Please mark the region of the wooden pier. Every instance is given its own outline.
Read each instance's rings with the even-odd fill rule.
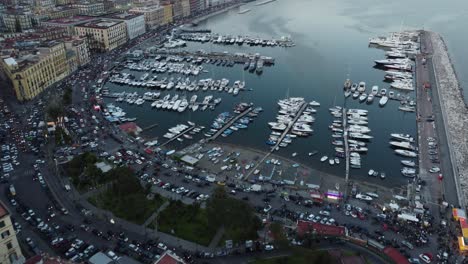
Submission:
[[[301,106],[299,110],[297,112],[292,122],[289,123],[287,128],[284,131],[280,137],[275,145],[271,147],[271,152],[275,151],[275,150],[279,149],[279,146],[284,138],[290,131],[292,127],[296,122],[299,118],[307,106],[307,103],[304,102]]]
[[[188,132],[189,132],[197,126],[192,126],[188,128],[179,134],[172,138],[167,141],[159,146],[160,147],[162,147],[168,144],[173,141],[182,136]]]
[[[232,126],[235,122],[249,113],[253,110],[253,107],[249,107],[249,108],[245,110],[241,113],[237,115],[237,116],[233,118],[220,129],[211,137],[206,140],[210,141],[215,140],[218,136],[222,134],[226,129]]]
[[[154,123],[154,124],[148,126],[144,128],[142,128],[142,132],[144,132],[152,129],[158,126],[158,123]]]

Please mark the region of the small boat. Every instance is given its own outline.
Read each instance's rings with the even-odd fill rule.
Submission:
[[[373,102],[374,96],[374,94],[369,94],[367,98],[367,103],[369,103],[369,104]]]
[[[344,93],[344,95],[346,98],[350,96],[352,93],[350,90],[346,90]]]
[[[323,162],[324,162],[329,158],[326,156],[322,156],[324,157],[321,157],[320,161]]]
[[[297,152],[293,152],[295,153],[292,153],[292,157],[296,157],[297,156]]]
[[[384,106],[385,106],[388,101],[388,97],[384,95],[379,101],[379,105],[383,107]]]
[[[380,177],[382,180],[386,178],[386,176],[385,172],[381,172],[380,175]]]
[[[375,172],[373,169],[370,169],[368,172],[368,176],[373,176]]]
[[[340,164],[340,162],[338,158],[336,158],[334,159],[335,163],[336,164]]]
[[[366,88],[366,83],[362,81],[361,81],[358,86],[357,91],[361,93],[365,92]]]
[[[357,83],[353,83],[351,87],[351,92],[355,92],[357,90],[358,84]]]
[[[318,151],[312,151],[314,152],[309,152],[308,155],[311,156],[312,156],[318,153]]]
[[[367,98],[367,94],[365,93],[364,93],[359,96],[359,100],[360,102],[364,102]]]
[[[335,163],[334,159],[330,158],[329,161],[329,165],[334,165]]]

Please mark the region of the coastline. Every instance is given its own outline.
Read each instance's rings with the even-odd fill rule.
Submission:
[[[207,19],[212,17],[223,13],[235,8],[239,7],[239,6],[243,5],[243,3],[240,3],[229,6],[223,9],[206,15],[199,18],[194,19],[190,22],[197,24]]]
[[[434,74],[436,78],[438,92],[440,95],[441,107],[444,125],[447,129],[447,137],[455,181],[455,186],[461,207],[465,207],[468,193],[462,191],[464,188],[468,188],[468,160],[465,155],[468,151],[468,145],[466,141],[468,138],[468,131],[465,129],[468,125],[468,110],[463,98],[463,94],[460,88],[458,79],[455,73],[454,67],[449,55],[447,47],[442,37],[438,33],[432,32],[428,32],[434,49],[433,60]]]

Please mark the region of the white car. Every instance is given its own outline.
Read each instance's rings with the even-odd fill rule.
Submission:
[[[162,250],[164,251],[167,250],[167,246],[165,244],[161,243],[159,243],[157,247]]]
[[[270,205],[268,205],[263,209],[264,213],[268,213],[272,208],[272,206]]]
[[[321,215],[326,216],[330,216],[330,212],[328,211],[322,210],[318,213]]]
[[[429,172],[434,173],[440,172],[440,168],[435,166],[433,167],[429,170]]]
[[[267,244],[266,246],[265,244],[265,249],[266,251],[270,251],[274,250],[274,246],[269,244]]]
[[[138,159],[136,159],[135,162],[140,165],[142,164],[142,161]]]
[[[432,260],[431,259],[428,255],[424,254],[420,254],[419,257],[420,259],[426,263],[431,263]]]

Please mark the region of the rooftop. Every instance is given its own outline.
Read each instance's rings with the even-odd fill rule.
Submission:
[[[116,21],[105,19],[97,19],[99,20],[95,20],[83,23],[78,25],[80,27],[86,27],[91,28],[106,29],[112,27],[121,23],[124,23],[121,21]]]
[[[52,23],[66,25],[74,25],[90,21],[95,19],[94,17],[84,16],[70,16],[72,17],[68,17],[53,19],[45,21],[47,23]]]
[[[116,14],[112,14],[104,16],[106,18],[114,19],[125,20],[130,20],[136,17],[142,16],[141,14],[131,13],[118,13]]]
[[[309,232],[314,231],[319,235],[328,236],[344,236],[346,235],[346,231],[345,227],[339,226],[326,225],[309,221],[307,221],[299,220],[297,224],[297,234],[302,235]]]
[[[185,264],[186,262],[182,259],[176,255],[169,251],[167,251],[153,264]]]

